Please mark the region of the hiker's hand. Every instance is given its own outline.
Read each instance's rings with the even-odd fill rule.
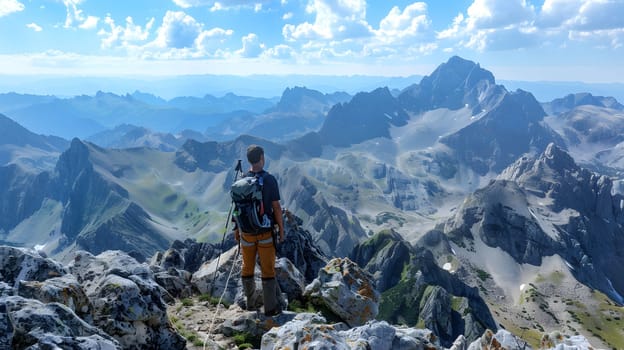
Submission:
[[[234,229],[234,237],[237,242],[240,241],[240,234],[238,229]]]

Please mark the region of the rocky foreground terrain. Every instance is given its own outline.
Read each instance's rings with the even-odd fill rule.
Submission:
[[[232,349],[236,348],[291,349],[300,347],[334,349],[530,349],[524,341],[504,330],[487,329],[481,334],[459,335],[448,344],[439,333],[450,333],[442,328],[439,319],[434,328],[398,326],[379,319],[380,293],[376,287],[376,279],[348,258],[328,260],[314,244],[308,232],[299,228],[297,218],[288,214],[286,222],[288,241],[279,248],[280,258],[276,264],[283,294],[289,301],[288,310],[273,318],[265,318],[262,313],[245,311],[241,308],[242,296],[239,277],[240,259],[236,245],[229,241],[224,244],[226,251],[222,253],[211,244],[176,241],[168,251],[155,254],[150,261],[141,262],[121,251],[106,251],[96,256],[83,251],[76,253],[72,261],[65,265],[49,259],[37,252],[5,246],[0,246],[0,348],[5,349]],[[545,348],[570,349],[590,349],[584,337],[566,337],[560,334],[547,334],[541,339]],[[445,314],[439,309],[442,303],[429,298],[427,302],[430,306],[420,310],[422,320],[430,320]],[[430,295],[445,295],[445,289],[439,288]]]

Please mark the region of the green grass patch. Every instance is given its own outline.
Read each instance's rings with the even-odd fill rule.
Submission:
[[[315,313],[319,311],[315,307],[312,303],[305,301],[307,302],[302,302],[298,300],[294,300],[290,302],[288,306],[288,310],[298,313]]]
[[[488,279],[491,279],[491,275],[486,271],[479,268],[475,268],[474,270],[480,280],[485,281]]]
[[[622,321],[623,309],[613,304],[607,296],[600,292],[596,291],[592,294],[594,299],[598,304],[598,308],[593,307],[589,308],[585,304],[578,301],[573,301],[572,305],[568,311],[574,320],[585,328],[590,334],[606,343],[609,347],[619,349],[624,349],[624,321]]]
[[[203,302],[209,302],[211,305],[216,306],[219,302],[219,298],[211,296],[210,294],[203,294],[198,297],[198,301]],[[231,304],[221,300],[221,305],[228,309]]]
[[[234,334],[233,339],[235,343],[240,349],[255,348],[260,348],[261,342],[261,336],[255,336],[250,333],[246,332],[239,332]]]
[[[181,302],[182,306],[189,307],[194,305],[194,303],[192,299],[188,298],[185,298],[181,300]]]

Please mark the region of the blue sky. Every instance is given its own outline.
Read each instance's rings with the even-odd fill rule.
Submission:
[[[296,74],[406,76],[414,74],[428,74],[439,64],[455,54],[477,62],[501,79],[602,82],[624,82],[624,0],[443,0],[416,2],[412,1],[330,0],[125,0],[0,0],[0,74],[37,74],[109,76],[210,74]]]

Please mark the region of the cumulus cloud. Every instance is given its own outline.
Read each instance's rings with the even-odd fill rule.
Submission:
[[[99,17],[92,16],[88,16],[84,21],[83,23],[79,25],[79,28],[84,29],[93,29],[97,28],[97,25],[99,21]]]
[[[622,34],[624,27],[624,2],[620,0],[545,0],[540,8],[536,8],[525,0],[474,0],[465,13],[460,13],[448,28],[436,34],[439,40],[455,41],[456,45],[483,51],[488,50],[505,50],[530,47],[540,45],[565,45],[569,42],[578,41],[595,42],[596,46],[605,47],[621,47],[623,39]]]
[[[624,2],[616,0],[545,0],[536,22],[540,27],[559,34],[572,41],[584,41],[593,43],[599,47],[607,47],[620,48],[624,39],[624,19],[621,15],[624,11]]]
[[[422,33],[424,29],[428,28],[430,24],[430,20],[426,17],[427,5],[422,2],[417,2],[407,6],[402,12],[396,5],[392,8],[386,17],[381,20],[377,36],[383,40],[392,42],[406,37],[415,36]]]
[[[107,16],[104,21],[109,27],[109,31],[103,29],[98,32],[98,35],[102,36],[101,46],[104,48],[109,48],[117,46],[127,47],[133,45],[138,42],[143,42],[147,40],[149,36],[155,20],[152,18],[146,23],[144,27],[135,24],[133,18],[129,16],[126,20],[125,26],[120,25],[116,25],[114,20],[109,16]]]
[[[232,37],[234,31],[230,29],[214,28],[208,30],[204,29],[204,24],[184,12],[178,11],[168,11],[163,17],[161,26],[153,30],[156,19],[152,18],[143,26],[134,23],[133,17],[127,17],[124,25],[117,25],[109,15],[104,21],[109,27],[105,29],[100,30],[98,34],[103,37],[101,43],[102,48],[125,49],[132,56],[136,57],[162,59],[180,59],[210,57],[228,57],[232,55],[232,51],[224,48],[224,43]],[[244,48],[240,53],[253,54],[253,38],[251,37],[243,42]]]
[[[306,7],[306,12],[310,14],[315,14],[315,19],[314,23],[306,22],[296,25],[288,24],[283,27],[282,33],[287,41],[310,40],[337,40],[355,38],[367,37],[372,35],[372,29],[366,21],[366,0],[360,0],[341,1],[329,0],[311,0]]]
[[[203,31],[200,33],[195,41],[196,46],[198,51],[206,55],[213,56],[217,56],[218,52],[222,51],[223,44],[233,35],[233,30],[229,29],[227,30],[220,28],[214,28],[212,29]]]
[[[295,55],[295,50],[291,47],[282,43],[271,48],[266,49],[262,54],[263,57],[273,58],[283,60],[292,59]]]
[[[210,0],[172,0],[176,5],[184,9],[195,7],[210,7],[210,11],[214,12],[216,11],[246,8],[254,10],[255,12],[259,12],[262,8],[263,4],[268,4],[274,2],[271,0],[259,0],[255,1],[241,0],[222,0],[218,1]]]
[[[526,2],[526,0],[475,0],[467,10],[468,17],[466,19],[468,30],[490,29],[494,29],[523,24],[533,20],[535,16],[535,11],[534,7]]]
[[[254,58],[260,56],[264,49],[264,44],[260,43],[258,36],[254,33],[250,33],[242,38],[242,48],[236,52],[237,54],[245,58]]]
[[[437,38],[441,40],[454,40],[458,46],[474,49],[479,51],[494,50],[511,50],[539,45],[537,28],[535,27],[536,9],[525,0],[475,0],[468,8],[465,15],[461,13],[455,17],[452,24],[447,29],[437,33]]]
[[[20,2],[16,0],[0,0],[0,17],[2,17],[10,14],[15,12],[19,12],[23,10],[24,10],[24,5]]]
[[[288,12],[286,13],[282,16],[283,21],[284,20],[288,20],[292,18],[293,18],[294,14],[292,12]]]
[[[162,26],[158,29],[155,43],[160,47],[167,48],[189,48],[194,46],[196,40],[202,31],[202,24],[198,22],[192,17],[183,12],[166,11]]]
[[[65,5],[66,9],[66,18],[64,26],[66,28],[73,28],[75,23],[78,28],[85,29],[95,29],[99,21],[99,17],[91,16],[85,16],[82,10],[78,6],[85,0],[63,0],[63,4]]]
[[[35,31],[36,32],[40,32],[42,31],[42,27],[33,22],[26,25],[26,27],[31,29]]]

